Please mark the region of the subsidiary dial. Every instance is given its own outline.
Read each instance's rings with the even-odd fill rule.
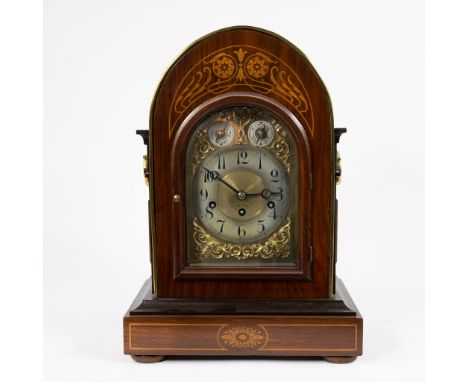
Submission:
[[[274,135],[274,130],[272,126],[269,122],[263,120],[259,120],[254,122],[249,126],[248,133],[248,137],[251,143],[259,147],[263,147],[268,145],[272,142]]]
[[[232,143],[234,136],[234,130],[230,122],[226,121],[218,121],[211,124],[208,128],[208,133],[209,139],[211,143],[218,147],[222,147],[230,145]]]

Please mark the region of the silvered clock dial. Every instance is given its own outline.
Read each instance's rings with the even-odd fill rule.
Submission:
[[[283,223],[284,219],[288,216],[290,203],[290,182],[289,175],[280,160],[270,151],[246,145],[236,145],[224,151],[214,152],[207,156],[198,167],[193,183],[193,202],[196,217],[209,233],[224,241],[236,243],[249,243],[261,240],[269,235]]]

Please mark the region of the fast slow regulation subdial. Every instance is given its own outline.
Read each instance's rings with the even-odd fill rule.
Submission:
[[[273,126],[268,122],[263,120],[259,120],[254,122],[249,126],[248,133],[248,137],[251,143],[258,147],[263,147],[268,145],[272,142],[274,135],[274,131]]]
[[[218,147],[223,147],[227,146],[231,144],[234,138],[234,130],[232,124],[228,121],[217,121],[208,127],[208,136],[211,143]]]

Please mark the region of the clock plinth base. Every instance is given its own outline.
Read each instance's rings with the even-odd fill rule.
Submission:
[[[257,311],[239,301],[240,310],[232,311],[232,300],[224,308],[225,313],[221,315],[223,301],[215,302],[213,306],[201,305],[201,311],[197,313],[197,302],[191,302],[190,309],[184,303],[178,312],[175,306],[177,302],[172,301],[166,313],[161,313],[163,305],[154,300],[154,312],[151,312],[151,304],[147,301],[151,294],[150,282],[146,282],[124,318],[124,352],[139,362],[160,362],[167,356],[209,356],[302,357],[323,357],[326,361],[336,363],[349,363],[362,353],[363,320],[341,281],[337,279],[337,292],[335,298],[303,301],[304,307],[300,308],[301,302],[293,301],[300,307],[291,308],[293,314],[285,310],[291,307],[284,301],[278,301],[275,309],[275,301],[271,301],[267,306],[259,306]],[[340,300],[348,309],[338,308]]]

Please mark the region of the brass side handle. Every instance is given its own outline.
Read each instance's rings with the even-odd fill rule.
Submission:
[[[346,133],[348,129],[344,128],[335,128],[334,130],[335,146],[335,157],[336,161],[335,172],[335,178],[336,184],[341,184],[342,170],[341,157],[337,149],[337,146],[340,140],[342,134]]]
[[[149,140],[149,130],[137,130],[136,133],[137,135],[141,136],[146,147],[147,154],[143,156],[143,163],[144,181],[147,187],[148,185],[149,187],[149,173],[148,160],[149,150],[148,146]]]
[[[147,187],[148,185],[149,187],[149,176],[148,161],[148,157],[147,155],[143,155],[143,167],[144,177],[144,181]]]
[[[341,182],[342,169],[341,164],[341,157],[338,151],[337,150],[336,167],[335,176],[336,184],[340,184]]]

